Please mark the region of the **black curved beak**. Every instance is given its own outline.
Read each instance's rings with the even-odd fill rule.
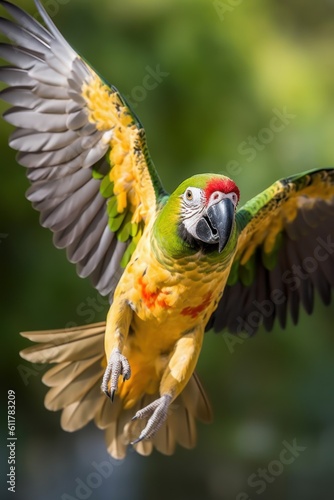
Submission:
[[[233,226],[235,209],[232,201],[228,198],[224,198],[224,199],[208,208],[206,217],[201,218],[197,225],[196,230],[197,237],[203,242],[211,244],[218,244],[218,250],[220,254],[230,239]]]
[[[229,198],[225,198],[220,202],[209,207],[207,213],[211,223],[212,227],[217,231],[218,235],[219,244],[218,249],[219,253],[222,251],[228,242],[229,238],[230,238],[233,226],[235,209],[233,203]]]

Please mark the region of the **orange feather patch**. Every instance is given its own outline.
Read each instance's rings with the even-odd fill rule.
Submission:
[[[205,297],[202,303],[199,305],[195,307],[188,307],[184,308],[181,312],[182,315],[186,316],[190,316],[193,318],[195,318],[209,306],[211,302],[212,293],[210,291]]]
[[[140,285],[140,290],[141,296],[146,306],[150,309],[154,308],[157,305],[165,309],[170,308],[170,305],[166,302],[166,298],[165,298],[167,294],[157,287],[155,291],[148,291],[148,284],[144,282],[143,277],[140,277],[138,281],[139,287]]]

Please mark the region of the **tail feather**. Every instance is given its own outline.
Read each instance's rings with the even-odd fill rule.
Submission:
[[[78,376],[85,372],[90,366],[96,362],[101,362],[101,355],[96,356],[85,360],[73,362],[65,362],[55,365],[44,374],[42,378],[42,382],[49,387],[55,387],[60,385],[58,384],[64,385],[69,376],[74,380]]]
[[[106,322],[100,322],[95,324],[83,325],[79,327],[74,327],[62,329],[42,330],[23,332],[20,333],[22,336],[36,342],[53,343],[51,344],[56,345],[55,338],[55,334],[60,341],[59,343],[66,343],[77,340],[91,337],[95,335],[99,335],[105,331]]]
[[[136,452],[143,456],[147,456],[151,454],[153,450],[153,444],[152,440],[144,440],[146,441],[141,441],[135,445],[134,446]]]
[[[93,358],[93,360],[85,360],[81,362],[76,362],[75,365],[79,365],[78,369],[73,371],[72,382],[68,384],[69,375],[65,372],[68,372],[68,367],[58,374],[58,379],[64,374],[64,378],[59,380],[58,384],[50,389],[46,395],[45,400],[45,405],[48,410],[57,411],[81,399],[85,394],[89,388],[96,384],[95,380],[101,381],[103,374],[103,370],[101,367],[100,359]]]
[[[168,418],[164,423],[157,433],[153,437],[153,443],[157,450],[163,454],[167,455],[171,455],[175,452],[176,441],[175,436],[174,427],[170,418]]]
[[[85,327],[77,327],[61,330],[54,330],[27,332],[21,332],[22,336],[40,344],[23,350],[20,354],[23,358],[34,363],[49,363],[69,361],[76,361],[93,357],[99,354],[101,358],[104,357],[104,341],[105,323],[101,322],[93,325],[89,325]]]
[[[175,436],[180,445],[188,449],[190,449],[194,447],[196,443],[197,437],[196,425],[194,416],[190,412],[188,408],[183,406],[180,406],[173,419],[173,427],[175,430]]]
[[[101,377],[97,376],[91,380],[91,385],[81,399],[65,407],[62,412],[61,419],[61,425],[64,430],[71,432],[79,429],[85,426],[89,421],[93,420],[102,402],[105,395],[101,393],[100,386]]]
[[[199,420],[204,423],[211,423],[213,418],[211,406],[205,391],[199,379],[198,375],[194,371],[193,375],[189,381],[186,388],[181,395],[183,400],[184,405],[189,408],[191,414]]]
[[[114,403],[116,403],[112,405],[109,399],[105,397],[103,402],[96,415],[94,421],[96,425],[98,428],[103,430],[107,428],[110,424],[110,423],[115,416],[117,412],[116,413],[116,408],[114,408],[118,402],[119,397],[118,399],[116,396]]]
[[[64,362],[55,365],[51,368],[45,373],[44,373],[42,377],[42,381],[46,386],[51,387],[52,387],[60,383],[63,383],[63,379],[66,378],[65,371],[65,369],[69,369],[68,373],[71,373],[71,366],[76,364],[81,365],[81,361],[74,364],[70,362]],[[20,354],[23,358],[22,353],[25,351],[21,351]],[[58,378],[58,373],[60,373],[60,378]]]
[[[137,438],[148,420],[130,420],[137,410],[146,406],[159,396],[158,394],[144,394],[130,409],[124,410],[122,399],[116,395],[112,404],[101,391],[100,386],[106,364],[104,345],[105,322],[63,330],[54,330],[30,332],[25,332],[21,335],[39,344],[25,349],[20,353],[23,358],[34,363],[56,363],[42,378],[43,383],[50,388],[45,398],[45,406],[52,411],[62,410],[61,425],[63,429],[72,432],[85,426],[89,421],[94,420],[98,428],[105,430],[106,443],[108,451],[114,458],[121,459],[125,457],[128,445]],[[212,418],[211,408],[205,393],[195,372],[184,390],[170,407],[170,414],[162,427],[152,439],[137,443],[134,447],[140,455],[149,455],[154,447],[163,454],[170,455],[174,452],[177,443],[186,448],[192,448],[196,442],[196,418],[204,422],[209,422]]]
[[[116,397],[113,403],[113,407],[115,404],[115,411],[113,411],[112,419],[110,424],[106,429],[105,437],[108,451],[110,455],[117,459],[122,459],[126,456],[127,446],[130,442],[124,434],[123,429],[127,422],[131,420],[133,414],[131,410],[123,410],[122,406],[122,402],[120,398]]]
[[[96,337],[91,337],[93,338],[84,339],[84,342],[71,342],[60,345],[61,344],[50,343],[35,347],[25,349],[21,355],[25,359],[33,363],[53,363],[56,359],[57,362],[72,361],[76,361],[79,359],[86,359],[89,357],[99,354],[99,350],[97,347]]]

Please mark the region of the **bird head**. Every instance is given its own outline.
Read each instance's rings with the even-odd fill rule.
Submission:
[[[171,233],[174,229],[175,238],[175,228],[173,224],[175,220],[179,246],[206,253],[216,252],[221,253],[227,245],[231,237],[235,223],[235,213],[240,195],[239,190],[235,183],[226,176],[209,174],[194,175],[182,183],[169,198],[159,217],[163,221],[165,234],[169,233],[167,240],[171,241]]]

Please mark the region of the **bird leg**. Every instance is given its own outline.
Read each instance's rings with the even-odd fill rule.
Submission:
[[[131,371],[129,363],[126,357],[121,354],[118,348],[114,348],[109,359],[103,378],[101,386],[102,391],[113,401],[115,393],[118,387],[118,379],[120,375],[123,375],[123,381],[128,380],[131,375]],[[107,388],[110,380],[110,390]]]
[[[123,299],[115,299],[108,312],[105,335],[105,351],[107,355],[108,363],[103,378],[101,386],[102,391],[113,401],[115,393],[118,388],[118,382],[119,376],[123,375],[123,381],[128,380],[131,375],[131,371],[129,363],[127,359],[122,353],[126,342],[133,313],[127,301]],[[109,360],[107,354],[110,353]],[[110,381],[110,390],[109,386]]]
[[[203,337],[203,328],[196,327],[183,335],[176,343],[172,354],[162,377],[160,385],[160,397],[147,406],[142,409],[137,411],[132,420],[145,418],[150,416],[146,425],[138,437],[132,444],[136,444],[142,440],[151,438],[161,427],[167,418],[169,406],[182,391],[188,382],[194,371],[202,345]]]

